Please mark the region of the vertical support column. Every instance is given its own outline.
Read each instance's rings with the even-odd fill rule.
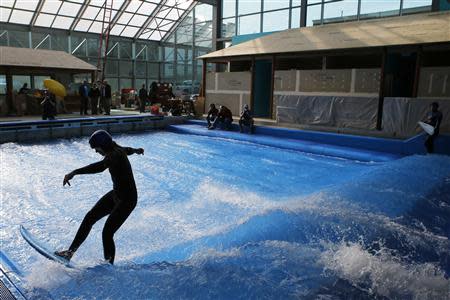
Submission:
[[[29,42],[28,48],[33,48],[32,38],[32,34],[31,31],[28,31],[28,44]]]
[[[432,11],[439,11],[440,9],[440,0],[432,0]]]
[[[412,97],[415,98],[416,98],[418,93],[418,89],[420,77],[420,67],[422,56],[422,48],[420,45],[418,48],[416,59],[415,73],[413,86]]]
[[[255,58],[256,57],[252,56],[251,61],[251,66],[250,71],[251,69],[251,74],[250,99],[250,106],[253,112],[254,110],[254,94],[255,76]]]
[[[13,86],[12,77],[9,67],[6,71],[6,87],[7,91],[6,96],[7,114],[9,114],[13,113]]]
[[[273,55],[272,57],[272,61],[271,80],[271,96],[269,106],[270,104],[270,119],[273,119],[273,115],[274,99],[274,89],[275,73],[276,55]]]
[[[383,46],[382,58],[380,72],[380,77],[379,98],[378,105],[377,118],[376,129],[381,131],[382,127],[382,118],[384,99],[384,90],[385,66],[387,58],[387,49]]]
[[[300,27],[306,27],[307,21],[307,0],[301,0],[301,4],[300,19]]]
[[[200,95],[201,97],[205,97],[206,93],[206,66],[207,62],[206,59],[203,59],[202,62],[202,86]]]

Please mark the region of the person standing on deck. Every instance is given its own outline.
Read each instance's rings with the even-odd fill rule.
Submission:
[[[113,182],[113,190],[104,195],[85,216],[69,249],[62,251],[56,251],[55,254],[69,261],[77,250],[87,237],[94,224],[101,219],[108,215],[102,234],[104,253],[104,258],[113,265],[115,256],[115,246],[113,238],[115,233],[127,219],[136,206],[137,200],[137,191],[133,174],[132,169],[127,156],[133,154],[144,154],[144,149],[138,148],[122,147],[115,143],[109,133],[103,130],[98,130],[92,134],[89,140],[90,146],[98,153],[104,157],[103,160],[75,170],[65,175],[63,182],[63,186],[67,184],[70,186],[70,181],[75,175],[100,173],[108,168]]]
[[[439,106],[438,102],[433,102],[430,106],[431,110],[430,111],[427,115],[426,119],[424,122],[434,127],[434,132],[432,135],[428,135],[428,136],[425,142],[425,145],[428,153],[433,153],[434,151],[434,142],[435,138],[439,135],[439,130],[443,117],[443,116],[442,112],[438,110]]]

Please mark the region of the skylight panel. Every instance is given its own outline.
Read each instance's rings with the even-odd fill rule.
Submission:
[[[72,16],[76,16],[78,12],[82,5],[68,2],[63,2],[63,3],[58,13],[59,15]]]
[[[22,0],[17,0],[15,6],[15,8],[20,9],[28,10],[33,11],[35,10],[38,3],[38,1]],[[3,1],[4,0],[0,1],[3,2]]]
[[[58,0],[46,0],[43,5],[41,12],[51,13],[56,14],[59,8],[62,3],[62,1]]]
[[[110,34],[113,35],[120,35],[123,30],[126,27],[123,25],[117,24],[111,29]]]
[[[129,12],[134,13],[138,10],[142,3],[142,1],[131,1],[127,7],[125,11]]]
[[[74,19],[74,18],[67,17],[61,16],[57,16],[54,21],[53,25],[52,26],[53,28],[68,29],[69,29]]]
[[[95,21],[92,25],[90,29],[89,28],[89,32],[100,33],[102,32],[103,27],[101,22],[97,22]]]
[[[91,0],[89,3],[89,5],[100,7],[102,7],[104,3],[105,0]]]
[[[7,22],[9,18],[11,11],[11,9],[7,8],[0,8],[0,21],[3,22]]]
[[[141,39],[148,39],[150,37],[151,33],[152,32],[149,32],[142,34],[138,37]]]
[[[83,15],[82,14],[82,18],[87,19],[94,20],[97,16],[100,10],[100,8],[92,6],[88,6],[85,11]]]
[[[137,27],[127,26],[121,34],[121,36],[132,37],[134,37],[139,30],[141,28]]]
[[[149,39],[151,40],[160,41],[162,39],[163,35],[158,31],[154,31],[150,36]]]
[[[121,24],[125,24],[125,26],[129,22],[133,15],[133,14],[125,12],[124,12],[120,18],[119,17],[118,23]]]
[[[178,11],[180,10],[174,8],[174,9],[171,10],[166,16],[167,19],[178,20],[180,17],[182,13],[182,11]]]
[[[104,13],[105,15],[105,21],[107,21],[109,17],[109,16],[111,12],[111,20],[113,19],[117,12],[116,10],[112,10],[112,11],[108,9],[106,11],[103,9],[101,9],[101,10],[96,19],[96,20],[101,22],[103,19]]]
[[[136,15],[131,19],[129,24],[132,25],[139,26],[143,26],[143,25],[148,18],[148,16],[138,15]]]
[[[118,10],[120,9],[125,0],[116,0],[112,1],[112,8]],[[108,3],[108,7],[110,7],[110,3]],[[137,0],[131,0],[133,2]]]
[[[24,24],[30,24],[30,22],[32,18],[34,13],[33,12],[18,10],[13,9],[9,22],[13,23]]]
[[[15,2],[14,0],[1,0],[0,3],[1,6],[4,7],[13,7]]]
[[[156,4],[146,2],[142,4],[142,5],[138,11],[139,14],[145,15],[149,15],[154,11],[157,6]]]
[[[80,31],[87,32],[92,23],[92,21],[88,20],[81,19],[78,23],[75,28],[75,30]]]
[[[185,1],[179,1],[178,5],[176,6],[180,9],[187,10],[193,1],[192,0],[189,0]]]
[[[35,24],[36,26],[49,27],[50,27],[55,17],[55,15],[41,13],[37,18]]]

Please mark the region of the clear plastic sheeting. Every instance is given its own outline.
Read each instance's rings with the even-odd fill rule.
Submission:
[[[448,117],[450,114],[450,99],[416,98],[403,98],[387,97],[384,99],[382,125],[384,132],[400,137],[407,137],[412,136],[422,131],[418,125],[418,121],[424,120],[430,109],[430,104],[434,102],[439,102],[439,109],[444,115],[440,128],[440,132],[450,132],[450,118]]]
[[[317,125],[342,128],[371,129],[376,129],[376,124],[378,101],[377,97],[320,96],[295,95],[277,95],[275,98],[276,118],[279,123],[291,123],[305,125]]]

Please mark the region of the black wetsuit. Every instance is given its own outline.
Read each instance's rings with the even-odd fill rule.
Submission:
[[[109,215],[105,223],[102,234],[104,253],[104,258],[111,263],[114,263],[115,251],[115,247],[113,239],[114,234],[126,220],[135,207],[137,202],[137,191],[131,167],[127,156],[136,153],[135,149],[127,147],[122,147],[114,143],[112,151],[107,152],[103,160],[73,171],[76,174],[90,174],[103,172],[108,167],[113,183],[113,190],[104,195],[86,215],[69,249],[75,252],[87,237],[93,225],[99,220],[108,215]]]
[[[435,129],[433,135],[429,135],[426,140],[425,143],[426,148],[428,153],[433,153],[434,151],[434,140],[439,134],[439,130],[441,122],[442,122],[443,116],[442,112],[439,111],[429,112],[427,123],[431,125],[436,128]]]

